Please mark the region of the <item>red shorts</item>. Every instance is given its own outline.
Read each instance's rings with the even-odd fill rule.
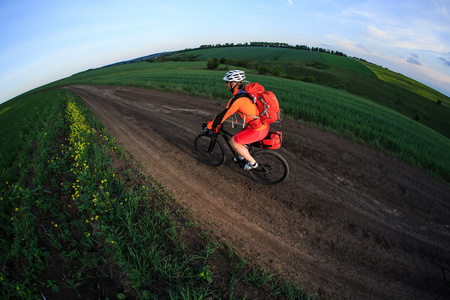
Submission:
[[[269,131],[269,127],[268,125],[265,129],[258,131],[253,130],[248,127],[233,136],[234,140],[237,144],[250,144],[257,141],[261,140],[267,136]]]

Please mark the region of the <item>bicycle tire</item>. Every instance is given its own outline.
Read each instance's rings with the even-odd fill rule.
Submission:
[[[226,156],[222,144],[218,141],[217,136],[201,133],[196,137],[194,141],[194,145],[195,151],[200,160],[206,164],[213,167],[217,167],[223,164],[225,161]]]
[[[279,154],[273,151],[267,150],[257,151],[251,154],[255,158],[259,165],[256,169],[249,170],[250,176],[256,181],[266,185],[275,185],[280,183],[284,181],[287,177],[289,173],[289,166],[286,160]]]

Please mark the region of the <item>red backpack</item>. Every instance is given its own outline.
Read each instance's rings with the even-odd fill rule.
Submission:
[[[273,92],[269,91],[265,91],[264,87],[257,83],[251,83],[245,86],[245,91],[250,97],[253,101],[258,107],[259,111],[259,116],[253,116],[257,118],[251,122],[251,127],[257,128],[265,124],[269,124],[273,123],[279,119],[281,113],[278,101],[276,97]]]

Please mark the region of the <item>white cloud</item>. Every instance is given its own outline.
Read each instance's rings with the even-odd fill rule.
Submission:
[[[404,49],[433,51],[434,52],[446,53],[450,47],[450,31],[449,12],[448,8],[450,4],[449,0],[429,0],[414,4],[409,1],[401,0],[392,2],[388,1],[373,0],[355,1],[345,3],[328,0],[334,3],[335,11],[328,14],[327,20],[331,21],[338,25],[346,26],[348,36],[356,37],[359,33],[360,42],[366,41],[374,45],[393,47]],[[335,31],[339,30],[340,26],[335,26]],[[341,30],[340,35],[344,35]]]
[[[370,19],[375,17],[373,13],[361,11],[351,7],[351,8],[344,9],[340,14],[341,16],[351,18],[353,19],[355,17],[362,17]]]
[[[342,38],[336,35],[327,35],[326,37],[331,40],[334,40],[337,44],[340,49],[346,53],[351,56],[359,56],[367,54],[372,54],[372,51],[361,45],[359,45],[355,44],[352,40],[346,38]]]
[[[405,28],[390,26],[386,26],[382,28],[370,25],[367,26],[367,33],[366,40],[372,43],[382,45],[386,44],[386,46],[412,50],[423,50],[437,52],[443,52],[447,50],[446,46],[438,36],[434,30],[430,29],[424,24],[420,24],[420,26],[416,26],[409,28]]]
[[[435,6],[436,11],[437,13],[446,17],[448,17],[448,13],[447,8],[448,2],[445,0],[431,0],[431,1]]]
[[[293,0],[288,0],[288,4],[286,5],[290,6],[295,4],[294,3]]]
[[[395,38],[387,33],[387,32],[380,29],[374,26],[368,25],[367,28],[370,36],[374,37],[374,38],[386,41],[395,39]]]

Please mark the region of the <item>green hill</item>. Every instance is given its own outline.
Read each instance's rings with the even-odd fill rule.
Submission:
[[[402,75],[369,63],[345,57],[324,53],[287,48],[244,46],[237,47],[221,47],[205,49],[198,49],[170,55],[174,57],[184,55],[194,56],[201,61],[210,58],[223,58],[230,62],[230,66],[244,60],[250,60],[254,66],[263,64],[271,68],[280,67],[285,72],[284,77],[299,80],[303,78],[311,79],[316,84],[346,91],[351,93],[374,101],[425,125],[450,138],[450,98],[427,86]]]

